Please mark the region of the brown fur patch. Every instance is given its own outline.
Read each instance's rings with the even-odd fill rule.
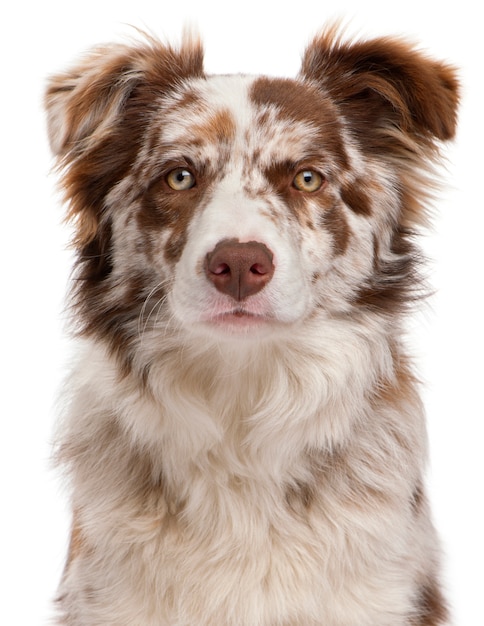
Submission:
[[[288,506],[293,512],[304,515],[311,507],[315,496],[315,491],[316,485],[311,485],[308,483],[298,483],[289,486],[286,490],[286,501]]]
[[[422,484],[417,484],[414,489],[411,499],[411,504],[412,510],[415,516],[419,516],[421,514],[422,510],[425,500],[425,496]]]
[[[148,43],[133,47],[119,45],[94,49],[86,59],[72,70],[51,79],[45,99],[48,112],[51,143],[60,160],[60,167],[64,169],[63,186],[70,207],[67,218],[76,222],[77,232],[74,243],[79,248],[91,243],[103,212],[106,195],[127,172],[141,144],[143,131],[150,119],[155,94],[166,94],[183,78],[203,76],[203,53],[199,42],[188,42],[178,51],[147,36]],[[64,129],[61,135],[59,128]]]
[[[192,216],[194,207],[200,195],[200,189],[198,185],[184,191],[176,191],[168,187],[164,175],[152,183],[142,196],[136,217],[140,232],[145,233],[157,233],[168,228],[178,226],[181,230],[185,230],[187,224]]]
[[[319,222],[332,236],[333,240],[333,247],[335,255],[340,255],[344,254],[348,247],[350,238],[350,229],[348,223],[340,206],[336,202],[330,209],[321,211]]]
[[[185,191],[176,191],[170,188],[166,181],[166,175],[170,169],[186,165],[180,163],[165,166],[165,173],[155,180],[148,188],[140,199],[139,207],[136,217],[140,232],[148,237],[154,233],[158,233],[163,230],[170,229],[170,235],[165,247],[164,253],[167,261],[174,263],[178,260],[183,250],[186,238],[186,233],[193,216],[195,210],[199,210],[203,205],[204,195],[215,175],[204,168],[194,169],[189,163],[185,166],[194,174],[196,181],[195,186]]]
[[[423,585],[419,591],[417,600],[415,613],[409,622],[409,626],[439,626],[447,623],[449,616],[447,605],[440,589],[435,581],[430,581]]]
[[[391,251],[393,258],[389,259],[380,259],[378,242],[374,241],[374,262],[373,273],[368,280],[361,288],[355,299],[354,303],[358,306],[380,311],[389,314],[394,314],[406,309],[413,303],[426,295],[423,281],[419,273],[420,256],[413,242],[413,233],[402,227],[396,227],[392,234]]]
[[[315,197],[321,193],[308,194],[301,192],[294,188],[293,183],[293,179],[299,168],[298,165],[290,161],[283,162],[274,162],[268,167],[264,169],[264,176],[278,195],[284,199],[287,206],[298,220],[302,220],[303,217],[308,215],[307,201],[309,197]]]
[[[425,224],[427,219],[422,201],[428,190],[429,182],[416,175],[415,165],[422,171],[423,155],[430,161],[438,156],[437,140],[449,140],[455,135],[459,87],[455,69],[448,65],[430,59],[403,39],[381,38],[368,41],[344,42],[333,27],[320,34],[308,48],[304,57],[301,74],[319,85],[334,101],[347,122],[352,136],[358,141],[364,153],[385,163],[392,163],[400,179],[397,185],[401,194],[401,227],[408,230],[416,224]],[[354,209],[369,206],[350,197],[349,205]]]
[[[231,114],[228,110],[222,109],[211,114],[206,122],[200,125],[195,125],[189,131],[201,141],[210,144],[214,145],[230,143],[234,139],[236,130],[234,120]]]
[[[365,147],[374,150],[386,146],[393,136],[391,123],[403,133],[417,135],[420,143],[435,137],[446,140],[453,137],[456,124],[456,107],[458,100],[458,86],[454,69],[442,63],[429,59],[404,40],[393,38],[380,38],[369,41],[343,42],[333,27],[319,35],[308,48],[303,60],[302,75],[319,83],[336,101],[359,136],[365,139]],[[389,132],[381,134],[384,127]]]
[[[156,109],[157,99],[175,89],[186,78],[203,76],[203,56],[199,42],[186,42],[179,51],[148,37],[147,42],[134,47],[118,45],[96,49],[74,69],[51,79],[46,95],[51,141],[63,173],[62,183],[69,206],[67,219],[74,221],[76,228],[74,244],[78,251],[72,297],[78,313],[79,333],[105,335],[114,350],[125,354],[123,368],[128,367],[130,342],[137,332],[137,318],[146,297],[142,287],[150,284],[139,280],[139,276],[126,277],[125,297],[110,296],[116,284],[111,279],[112,268],[111,245],[111,222],[106,213],[106,198],[115,186],[130,172]],[[138,218],[149,222],[150,229],[164,220],[161,216],[146,212]],[[180,210],[172,204],[172,213]]]
[[[364,185],[363,181],[356,180],[349,185],[344,186],[341,190],[341,197],[344,203],[356,214],[369,217],[372,213],[371,200],[363,186]]]
[[[310,126],[314,131],[312,142],[316,153],[329,156],[336,160],[338,166],[345,170],[348,166],[348,159],[341,138],[341,124],[337,116],[332,102],[316,89],[310,85],[301,83],[290,79],[278,79],[261,77],[254,82],[251,88],[250,96],[256,105],[263,107],[273,105],[283,120],[298,121]]]
[[[299,222],[305,227],[313,231],[316,227],[311,217],[316,205],[318,209],[317,223],[332,235],[334,251],[336,255],[344,254],[349,243],[350,233],[349,226],[341,209],[330,194],[326,190],[326,182],[318,191],[311,193],[302,192],[296,189],[293,184],[293,179],[298,170],[304,169],[304,165],[289,162],[276,162],[264,170],[264,175],[278,195],[284,199],[286,205]]]

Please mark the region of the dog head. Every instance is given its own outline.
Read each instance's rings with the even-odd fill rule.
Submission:
[[[78,255],[74,297],[83,333],[105,338],[114,350],[129,351],[145,329],[162,338],[173,329],[238,340],[294,331],[308,320],[375,315],[385,319],[397,315],[419,289],[411,231],[426,220],[424,206],[430,186],[429,167],[438,154],[438,142],[454,136],[458,93],[454,69],[428,58],[400,39],[382,39],[346,43],[329,29],[308,45],[297,79],[244,76],[206,76],[200,42],[187,38],[178,50],[151,39],[132,46],[116,45],[95,49],[74,69],[51,79],[46,97],[51,145],[59,161],[70,217],[75,223]]]

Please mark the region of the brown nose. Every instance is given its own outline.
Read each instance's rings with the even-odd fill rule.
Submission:
[[[217,244],[213,250],[207,254],[205,264],[205,271],[208,278],[219,291],[230,296],[235,300],[240,301],[259,292],[271,279],[274,273],[273,254],[263,243],[252,241],[245,243],[240,243],[235,240],[225,240]]]

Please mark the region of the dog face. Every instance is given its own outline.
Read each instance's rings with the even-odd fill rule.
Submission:
[[[425,219],[421,202],[426,196],[428,164],[436,154],[436,139],[448,139],[454,134],[457,87],[453,71],[418,54],[402,41],[385,39],[345,45],[330,31],[315,40],[306,51],[300,75],[294,80],[244,76],[205,76],[200,45],[188,40],[178,51],[153,41],[131,47],[116,46],[95,50],[81,66],[52,80],[47,95],[51,143],[64,169],[63,183],[77,227],[78,279],[74,296],[84,333],[102,336],[118,351],[128,351],[146,330],[164,335],[169,328],[234,340],[267,337],[294,330],[310,319],[340,316],[396,315],[418,287],[411,230]]]
[[[342,126],[332,102],[308,85],[294,81],[275,81],[235,76],[194,80],[160,103],[155,121],[149,131],[150,150],[140,155],[139,172],[148,177],[146,190],[137,204],[135,226],[129,234],[128,220],[133,213],[133,204],[115,227],[123,241],[118,264],[137,255],[137,263],[147,270],[154,266],[168,288],[168,305],[179,323],[226,334],[260,334],[296,323],[318,310],[343,308],[352,272],[357,278],[368,272],[368,254],[360,255],[365,245],[365,227],[358,246],[348,245],[351,218],[340,198],[339,184],[348,175],[349,159]],[[337,279],[333,266],[338,265],[347,278]],[[136,253],[136,241],[143,240],[142,250]],[[129,185],[136,185],[140,174],[135,174]],[[115,206],[119,189],[111,201]],[[146,253],[154,245],[153,254]]]

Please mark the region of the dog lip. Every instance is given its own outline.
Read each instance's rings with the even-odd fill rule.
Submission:
[[[218,325],[252,325],[262,324],[269,321],[269,316],[252,312],[244,308],[237,307],[236,308],[219,313],[207,320],[207,322]]]
[[[241,317],[245,316],[252,317],[260,317],[260,316],[253,313],[242,308],[238,308],[228,313],[228,315],[231,315],[232,315],[236,317]],[[221,315],[227,315],[226,313]]]
[[[245,309],[241,308],[237,308],[235,309],[220,313],[214,317],[215,319],[236,318],[261,319],[265,319],[265,316],[251,312]]]

